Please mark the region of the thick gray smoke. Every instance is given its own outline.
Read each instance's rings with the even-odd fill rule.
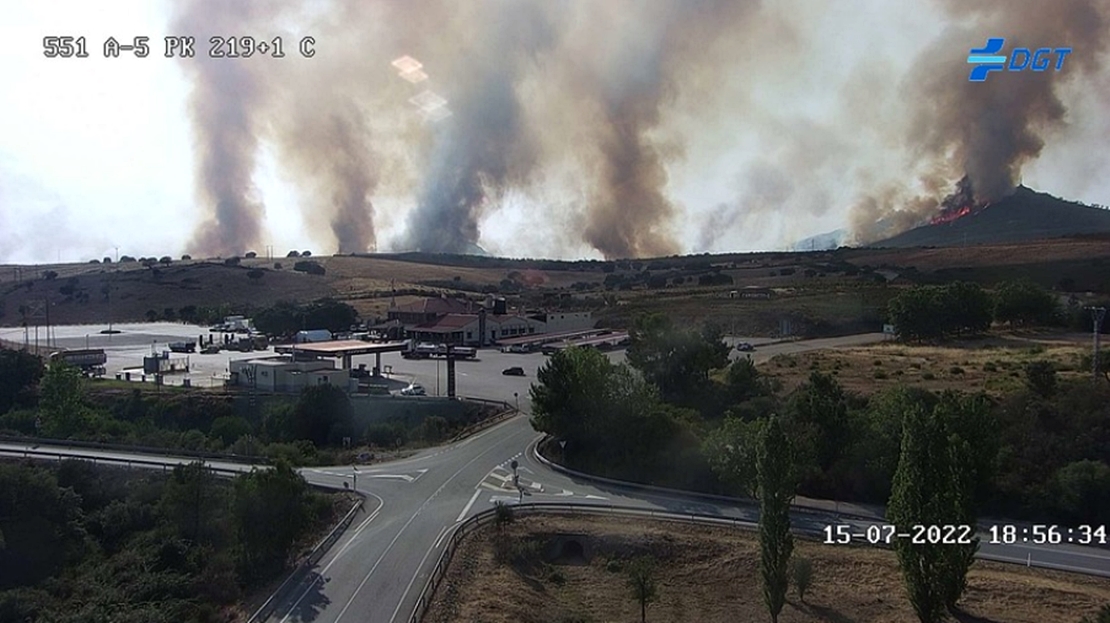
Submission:
[[[340,252],[374,251],[399,214],[407,219],[394,247],[439,252],[473,252],[481,238],[480,224],[512,193],[544,188],[571,189],[526,216],[537,228],[564,227],[543,243],[565,246],[568,233],[608,258],[666,255],[683,251],[677,235],[683,208],[704,212],[701,205],[676,205],[673,185],[696,137],[726,158],[730,148],[755,134],[757,155],[723,174],[737,176],[737,199],[719,203],[692,232],[702,251],[746,230],[769,239],[777,223],[779,244],[830,209],[849,203],[841,187],[866,189],[849,215],[855,240],[868,242],[930,220],[961,178],[967,177],[976,205],[996,200],[1013,189],[1025,164],[1038,157],[1051,134],[1069,122],[1060,89],[1098,71],[1106,56],[1109,0],[989,0],[974,3],[938,0],[954,24],[914,62],[895,99],[887,71],[851,72],[845,82],[855,98],[845,119],[808,122],[809,110],[778,111],[767,96],[794,98],[805,91],[776,90],[814,62],[815,46],[792,36],[820,17],[762,8],[758,0],[487,0],[389,0],[311,5],[305,0],[254,6],[210,0],[187,0],[173,29],[196,35],[260,31],[282,19],[320,42],[317,58],[273,60],[190,59],[184,62],[193,83],[191,105],[197,140],[199,197],[209,216],[196,231],[190,252],[232,254],[260,244],[262,207],[252,196],[252,175],[260,142],[276,144],[279,166],[298,183],[306,223],[314,236],[331,238]],[[990,36],[1006,36],[1008,47],[1072,47],[1064,72],[994,73],[986,83],[968,83],[966,53]],[[883,124],[881,134],[914,160],[906,177],[853,161],[855,124]],[[422,120],[408,100],[426,89],[445,98],[451,117]],[[389,62],[407,54],[422,62],[427,81],[411,83],[399,78]],[[894,100],[899,115],[878,120],[867,106]],[[688,169],[722,175],[717,162],[704,158]]]
[[[261,242],[260,222],[262,207],[252,196],[252,177],[258,145],[256,111],[264,102],[263,86],[253,67],[233,60],[208,57],[206,32],[233,33],[243,32],[257,20],[256,4],[189,0],[178,5],[179,15],[172,27],[175,32],[192,33],[197,37],[197,58],[183,60],[183,65],[191,76],[193,87],[190,102],[196,146],[198,196],[209,215],[198,228],[187,248],[192,252],[215,255],[234,255]]]
[[[596,102],[595,112],[584,108],[583,120],[595,135],[597,143],[596,161],[591,167],[596,173],[583,232],[586,241],[608,258],[658,256],[678,253],[679,247],[672,230],[675,207],[667,195],[667,153],[651,140],[651,132],[659,127],[674,100],[683,74],[690,74],[709,57],[708,50],[719,38],[743,35],[742,22],[758,7],[758,2],[710,0],[661,0],[649,3],[624,4],[617,14],[622,18],[619,29],[603,19],[594,23],[596,41],[600,41],[594,59],[582,59],[570,87],[583,102]]]
[[[479,2],[471,8],[476,14],[469,16],[479,28],[465,48],[467,63],[454,67],[449,88],[444,94],[452,115],[436,123],[430,160],[424,172],[416,209],[411,214],[404,246],[421,251],[462,253],[471,251],[477,243],[479,235],[478,223],[490,193],[496,194],[511,184],[524,184],[537,162],[538,156],[523,115],[518,86],[523,75],[534,66],[538,58],[554,41],[555,33],[541,3],[508,1]]]
[[[940,197],[948,193],[965,174],[975,192],[975,203],[991,203],[1012,192],[1020,178],[1022,167],[1039,156],[1047,137],[1067,123],[1067,110],[1059,95],[1063,82],[1081,80],[1098,72],[1110,41],[1110,3],[1105,0],[993,0],[972,3],[944,0],[943,6],[952,18],[965,25],[951,29],[921,54],[908,81],[905,99],[914,106],[906,140],[910,151],[926,162],[922,182],[933,196],[912,198],[891,189],[865,197],[850,215],[856,240],[866,242],[917,225],[935,215]],[[991,36],[1005,36],[1007,53],[1015,47],[1072,47],[1062,72],[993,72],[985,83],[968,81],[967,50],[980,46]]]

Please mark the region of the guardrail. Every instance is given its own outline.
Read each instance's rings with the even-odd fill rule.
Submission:
[[[155,454],[159,456],[176,456],[188,458],[197,458],[247,464],[269,464],[269,458],[258,456],[240,455],[154,447],[100,442],[6,435],[0,435],[0,442],[36,445],[48,445],[64,447],[121,451],[149,454]]]
[[[518,413],[515,409],[509,408],[477,423],[469,425],[461,430],[452,437],[448,443],[454,443],[485,429],[493,426],[502,422]]]
[[[741,498],[682,490],[608,478],[571,469],[545,457],[539,450],[539,446],[553,438],[549,435],[532,445],[532,454],[535,459],[554,471],[585,480],[607,484],[629,489],[645,491],[688,498],[697,498],[715,502],[758,504],[757,500],[750,498]],[[837,502],[812,503],[817,501],[800,503],[795,501],[791,507],[796,509],[832,513],[845,517],[866,520],[882,519],[882,513],[865,514],[839,508]],[[858,508],[858,504],[851,507]]]
[[[90,461],[94,463],[112,463],[124,465],[128,467],[161,467],[165,471],[187,463],[173,463],[166,461],[149,460],[133,458],[126,458],[80,455],[73,455],[55,451],[23,448],[18,450],[8,450],[0,449],[0,455],[13,456],[21,456],[25,458],[41,458],[53,460],[75,460]],[[207,469],[219,474],[230,474],[237,475],[247,473],[247,469],[240,470],[206,465]],[[170,458],[187,459],[190,457],[167,457]],[[252,466],[244,465],[244,468]]]
[[[290,592],[324,556],[350,525],[358,511],[362,509],[365,499],[363,498],[353,505],[343,518],[324,539],[319,542],[308,555],[289,575],[286,579],[264,603],[247,619],[247,623],[256,623],[267,620],[276,609],[278,604],[288,596]]]

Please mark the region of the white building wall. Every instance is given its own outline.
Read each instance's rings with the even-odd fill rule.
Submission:
[[[584,330],[594,328],[595,322],[590,311],[584,312],[549,312],[546,316],[545,331],[548,333],[556,333],[568,331]]]

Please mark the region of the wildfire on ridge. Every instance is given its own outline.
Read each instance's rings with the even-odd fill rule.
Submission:
[[[953,222],[967,215],[980,210],[988,206],[989,202],[977,200],[969,178],[965,176],[958,182],[956,191],[944,199],[940,213],[930,219],[930,225],[939,225]]]

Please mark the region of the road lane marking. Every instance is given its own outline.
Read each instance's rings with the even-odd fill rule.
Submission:
[[[342,556],[358,536],[380,512],[384,506],[384,500],[375,494],[367,492],[379,500],[379,507],[365,520],[361,523],[354,533],[340,551],[317,575],[308,585],[300,596],[288,610],[281,620],[281,623],[285,623],[316,584],[322,580],[327,572]]]
[[[420,574],[419,569],[423,567],[432,551],[438,547],[442,538],[447,535],[454,526],[445,526],[440,535],[433,544],[427,551],[423,557],[418,567],[418,571],[410,580],[390,619],[390,623],[394,622],[413,585]]]
[[[435,541],[432,548],[438,548],[443,542],[445,538],[450,532],[453,529],[457,526],[459,522],[457,522],[451,526],[446,526],[441,530],[440,534]]]
[[[406,482],[411,483],[415,480],[412,476],[400,474],[371,474],[364,477],[372,478],[385,479],[398,479],[403,480]]]
[[[456,520],[456,523],[462,521],[470,510],[473,505],[480,494],[480,490],[476,489],[473,495],[468,502],[461,512]]]
[[[353,602],[385,558],[393,548],[404,532],[416,518],[441,491],[445,488],[463,471],[487,454],[495,450],[497,446],[491,446],[470,460],[449,477],[417,510],[401,528],[369,571],[341,610],[334,623],[339,623]],[[419,567],[413,579],[420,573]]]

